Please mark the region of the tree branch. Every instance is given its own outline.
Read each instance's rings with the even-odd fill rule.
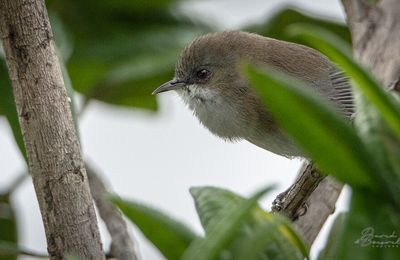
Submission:
[[[334,212],[335,206],[334,206],[343,186],[330,177],[326,177],[317,170],[312,162],[305,161],[299,171],[298,176],[292,186],[286,191],[278,196],[273,203],[272,210],[281,214],[287,217],[293,221],[295,226],[310,248],[317,235],[328,217]]]
[[[87,162],[86,166],[91,192],[97,207],[100,216],[105,223],[112,240],[109,256],[121,260],[137,260],[138,258],[135,248],[133,240],[131,238],[127,229],[127,226],[118,209],[105,199],[104,196],[109,193],[105,185],[96,172]]]
[[[392,86],[396,87],[400,79],[400,50],[399,46],[400,38],[400,6],[398,0],[381,0],[371,4],[365,4],[365,1],[357,0],[342,0],[347,16],[348,23],[354,25],[350,27],[353,41],[353,50],[355,55],[363,65],[369,69],[374,75],[384,86],[388,87]],[[355,14],[353,10],[358,8],[362,11],[361,18]]]
[[[294,226],[301,234],[307,244],[310,248],[329,216],[335,212],[335,205],[338,198],[342,190],[343,185],[328,175],[327,177],[323,179],[312,193],[311,193],[306,202],[307,208],[306,214],[305,214],[294,221]]]
[[[49,255],[50,259],[62,259],[70,255],[75,255],[82,259],[104,259],[104,256],[93,203],[81,154],[80,145],[76,133],[58,59],[55,50],[53,36],[46,9],[43,0],[0,0],[0,33],[10,77],[12,84],[21,128],[28,157],[29,171],[32,177],[41,212],[46,234]]]

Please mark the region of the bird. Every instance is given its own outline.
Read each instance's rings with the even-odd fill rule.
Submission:
[[[212,133],[226,140],[233,141],[244,139],[255,145],[273,153],[289,158],[300,157],[305,157],[303,152],[280,127],[274,119],[269,110],[261,101],[240,69],[240,64],[244,61],[254,66],[262,67],[283,73],[302,82],[306,86],[332,104],[343,116],[350,118],[354,112],[354,105],[351,87],[347,78],[328,58],[319,52],[306,46],[262,36],[254,33],[239,31],[226,31],[210,33],[196,38],[183,49],[176,64],[174,78],[154,90],[153,95],[168,91],[176,91],[201,123]]]

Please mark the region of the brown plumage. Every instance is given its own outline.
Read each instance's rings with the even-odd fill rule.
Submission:
[[[301,45],[277,40],[245,32],[222,32],[204,35],[196,39],[184,49],[176,65],[175,78],[157,89],[155,93],[171,90],[176,90],[200,121],[204,125],[213,133],[223,138],[232,140],[239,139],[245,139],[265,149],[278,154],[289,157],[302,155],[301,151],[282,133],[268,112],[268,108],[263,106],[247,81],[239,70],[239,65],[244,61],[255,65],[259,65],[285,73],[302,81],[308,86],[335,105],[344,115],[349,116],[353,113],[353,106],[351,89],[346,78],[320,53],[310,48]]]

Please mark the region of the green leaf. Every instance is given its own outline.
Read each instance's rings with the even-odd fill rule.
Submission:
[[[173,77],[174,61],[177,55],[175,50],[170,52],[152,56],[148,54],[135,60],[116,66],[108,71],[104,76],[102,81],[94,85],[92,89],[86,95],[87,98],[92,98],[116,105],[144,108],[155,111],[158,107],[155,97],[151,94],[155,87]]]
[[[214,187],[190,187],[190,192],[195,202],[196,209],[202,225],[207,234],[213,226],[213,221],[218,221],[218,217],[220,213],[227,209],[235,207],[245,200],[244,198],[228,190],[220,188]]]
[[[307,255],[307,251],[304,247],[300,252],[301,247],[295,247],[291,240],[298,238],[290,226],[287,220],[277,215],[270,215],[269,221],[264,221],[255,227],[252,232],[238,240],[235,256],[237,255],[237,260],[260,259],[272,259],[276,260],[281,259],[283,260],[288,259],[304,259]]]
[[[362,95],[358,94],[355,99],[357,106],[357,115],[355,119],[355,125],[358,131],[365,141],[369,150],[374,155],[376,160],[380,165],[383,170],[375,174],[380,183],[391,195],[389,199],[385,197],[385,201],[392,201],[400,207],[400,198],[398,195],[400,192],[400,186],[398,185],[400,182],[400,163],[398,159],[400,155],[400,136],[396,135],[383,119],[381,113]]]
[[[314,24],[323,27],[337,35],[347,42],[351,44],[351,38],[350,33],[346,24],[333,20],[328,19],[325,17],[317,17],[310,14],[305,11],[300,10],[290,6],[286,6],[281,9],[265,21],[257,25],[250,26],[245,29],[245,31],[250,31],[255,32],[262,35],[274,38],[284,40],[294,40],[285,32],[290,25],[299,23]]]
[[[242,255],[242,251],[250,250],[254,252],[258,250],[265,255],[271,255],[273,246],[278,248],[287,247],[285,252],[297,256],[302,255],[307,255],[307,250],[303,243],[287,223],[284,219],[266,212],[256,205],[251,211],[249,216],[241,225],[239,233],[235,237],[225,254],[230,253],[234,255]],[[236,211],[239,206],[246,201],[246,199],[228,190],[215,187],[193,187],[190,191],[195,201],[196,208],[202,224],[206,231],[206,235],[205,240],[209,239],[208,235],[224,218],[232,216],[232,211]],[[256,240],[258,236],[265,236],[280,244],[276,245],[272,243],[268,245],[262,242],[252,245],[250,249],[241,245],[245,244],[251,246],[245,241]],[[260,233],[261,230],[268,233]],[[269,233],[272,229],[275,233]]]
[[[15,101],[11,84],[10,79],[9,81],[8,71],[4,60],[0,59],[0,114],[5,116],[12,130],[13,135],[19,149],[26,161],[27,159],[26,152],[23,140],[22,134],[19,123],[18,116],[16,109]]]
[[[307,25],[296,26],[294,25],[290,28],[290,32],[320,51],[328,57],[334,62],[338,64],[343,71],[354,81],[355,85],[380,112],[389,125],[395,132],[400,137],[400,104],[397,103],[394,98],[387,93],[384,89],[373,77],[373,76],[364,69],[353,60],[349,46],[336,36],[319,27]]]
[[[278,122],[311,159],[313,159],[322,171],[332,175],[344,182],[348,183],[354,187],[368,187],[376,190],[377,185],[372,178],[379,169],[372,156],[367,150],[364,144],[349,123],[342,117],[320,97],[311,92],[311,90],[300,82],[274,71],[267,73],[262,69],[248,68],[246,73],[251,83],[259,95],[262,101],[268,108]]]
[[[11,243],[8,241],[6,241],[0,240],[0,259],[5,260],[17,260],[20,251],[18,245],[15,243]]]
[[[337,254],[339,249],[340,243],[340,239],[342,238],[343,234],[345,231],[345,225],[347,217],[347,213],[340,213],[335,219],[335,220],[331,228],[326,245],[320,253],[318,257],[319,260],[339,259]]]
[[[15,216],[15,212],[13,206],[10,201],[9,194],[0,194],[0,231],[1,229],[0,236],[0,258],[4,260],[8,260],[17,259],[17,255],[2,255],[4,254],[9,252],[10,244],[11,245],[15,245],[17,248],[18,240],[18,235],[17,224]],[[8,247],[5,246],[8,245]]]
[[[191,191],[196,200],[201,202],[195,202],[199,211],[200,217],[207,221],[204,223],[209,223],[208,231],[205,238],[199,238],[194,241],[185,253],[182,259],[217,259],[222,254],[227,256],[237,251],[241,243],[237,244],[234,241],[247,233],[239,232],[241,228],[250,215],[257,214],[261,214],[268,217],[266,219],[258,217],[258,221],[265,220],[273,217],[256,207],[257,201],[260,197],[272,188],[262,190],[247,200],[221,189],[208,187],[192,189]],[[284,239],[285,243],[297,252],[297,258],[288,258],[291,259],[303,259],[303,257],[295,248],[290,239],[284,236],[285,232],[278,234]],[[236,206],[230,207],[225,207],[220,203],[225,199],[218,200],[217,196],[221,196],[225,197],[227,203],[237,204]],[[207,220],[214,209],[215,213],[214,220]],[[234,248],[227,248],[232,241]],[[260,226],[254,226],[255,231]],[[211,205],[206,205],[209,200]],[[248,231],[252,234],[255,232]]]
[[[189,229],[183,224],[175,220],[163,213],[159,211],[133,201],[129,201],[123,200],[117,197],[112,197],[111,200],[114,204],[118,206],[127,218],[131,220],[143,233],[160,251],[167,259],[180,259],[184,251],[188,248],[190,243],[197,237],[195,233]]]
[[[62,39],[71,39],[73,50],[67,65],[72,84],[75,90],[84,95],[87,101],[94,99],[114,105],[146,109],[150,111],[157,111],[157,102],[155,96],[151,95],[153,89],[173,77],[174,64],[180,51],[188,41],[201,32],[211,30],[203,24],[195,23],[179,14],[175,9],[179,1],[173,0],[143,1],[95,1],[91,0],[83,1],[72,0],[68,1],[54,0],[47,3],[49,8],[65,30],[68,37],[58,37]]]
[[[195,259],[200,260],[216,259],[222,250],[234,239],[234,235],[242,223],[242,222],[250,213],[251,209],[257,205],[258,199],[271,189],[270,188],[266,188],[255,194],[248,200],[242,201],[236,208],[228,208],[223,216],[213,223],[212,227],[211,227],[206,239],[199,238],[195,240],[185,252],[181,259],[183,260]]]

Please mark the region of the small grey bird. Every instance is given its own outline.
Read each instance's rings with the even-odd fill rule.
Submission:
[[[178,93],[204,126],[214,134],[222,138],[230,140],[244,139],[260,147],[279,155],[287,157],[303,156],[301,151],[282,131],[273,119],[267,108],[262,104],[248,81],[240,72],[239,66],[242,61],[258,66],[262,66],[285,73],[304,82],[308,86],[332,103],[346,116],[351,116],[353,112],[353,102],[351,89],[347,79],[323,54],[305,46],[269,38],[250,33],[236,31],[234,32],[221,32],[208,34],[200,37],[191,42],[183,51],[176,65],[174,78],[156,89],[153,94],[174,90]]]

